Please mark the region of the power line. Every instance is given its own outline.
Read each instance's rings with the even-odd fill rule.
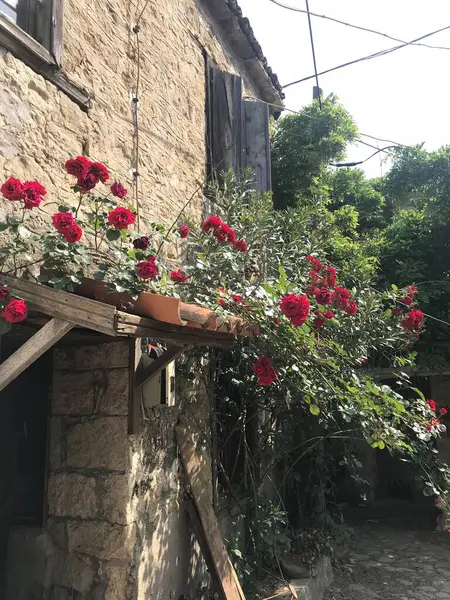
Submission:
[[[381,152],[385,152],[389,149],[392,148],[396,148],[399,146],[387,146],[387,147],[379,149],[364,160],[356,162],[340,163],[330,163],[330,166],[341,167],[353,167],[357,166],[366,162]]]
[[[383,56],[413,44],[418,41],[426,38],[446,30],[450,29],[450,25],[438,30],[431,32],[413,40],[378,52],[373,54],[356,59],[318,73],[320,76],[343,68],[360,62]],[[307,77],[294,81],[282,86],[282,90],[293,85],[315,78],[315,74]]]
[[[311,115],[303,111],[295,110],[287,107],[283,105],[272,103],[261,100],[255,96],[247,95],[242,98],[245,99],[249,99],[264,103],[265,104],[272,107],[277,108],[281,111],[285,111],[312,119],[313,120],[322,121],[327,117],[320,117],[313,115]],[[400,147],[412,147],[407,145],[403,144],[390,140],[388,140],[359,132],[359,136],[367,137],[374,140],[386,142]],[[377,148],[377,147],[370,144],[359,139],[358,138],[357,142],[366,145],[370,147]]]
[[[348,23],[326,15],[319,14],[285,4],[277,0],[268,0],[281,7],[292,11],[306,14],[327,20],[352,28],[374,34],[402,43],[408,43],[403,40],[382,32],[368,28]],[[450,47],[429,45],[427,44],[413,43],[410,45],[415,45],[432,49],[450,50]]]
[[[312,28],[311,17],[309,10],[309,0],[305,0],[306,2],[306,6],[308,18],[308,22],[310,37],[312,53],[314,69],[316,82],[318,99],[320,108],[322,109],[322,103],[320,87],[319,83],[317,67],[315,51],[314,41]]]

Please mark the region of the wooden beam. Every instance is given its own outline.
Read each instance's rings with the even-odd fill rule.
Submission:
[[[183,353],[188,348],[186,347],[173,346],[168,348],[163,354],[156,359],[146,368],[141,371],[137,371],[136,376],[135,388],[138,390],[150,379],[155,376],[161,371],[170,363]]]
[[[228,347],[232,346],[235,340],[234,335],[220,332],[205,330],[199,328],[176,325],[158,321],[148,318],[117,311],[116,331],[118,335],[127,335],[132,337],[151,338],[168,341],[180,345],[206,346],[213,347]]]
[[[29,339],[15,352],[5,361],[0,364],[0,392],[4,388],[51,347],[69,331],[74,327],[73,323],[56,318],[54,318],[45,325],[33,336]]]
[[[77,325],[111,336],[116,336],[115,323],[116,307],[70,293],[54,289],[47,286],[11,276],[1,275],[1,279],[8,287],[12,294],[25,299],[30,308],[59,319],[68,320]]]
[[[246,600],[221,536],[218,521],[212,505],[210,494],[210,478],[207,473],[208,465],[204,457],[197,454],[195,445],[186,429],[182,427],[176,427],[176,438],[180,449],[182,462],[198,516],[203,533],[202,537],[208,548],[205,554],[205,558],[211,556],[213,569],[211,573],[216,585],[221,600]]]

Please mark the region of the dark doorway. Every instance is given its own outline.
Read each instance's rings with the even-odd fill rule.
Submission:
[[[383,500],[392,499],[413,500],[415,497],[415,474],[407,462],[401,460],[393,455],[387,450],[377,450],[376,457],[377,480],[376,493],[376,500]],[[411,377],[411,385],[422,392],[426,398],[430,398],[431,390],[429,377]],[[406,388],[402,389],[395,380],[386,380],[382,382],[402,394],[402,396],[411,400],[418,398],[418,394],[414,390]]]
[[[52,374],[52,351],[49,351],[34,363],[0,393],[0,401],[2,409],[2,417],[0,424],[0,597],[4,597],[4,586],[9,528],[14,525],[42,525],[45,515],[47,440],[47,424]],[[1,343],[1,362],[17,349],[17,345],[2,338]]]

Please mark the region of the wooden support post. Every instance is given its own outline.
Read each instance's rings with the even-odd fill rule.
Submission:
[[[135,383],[136,390],[140,389],[149,379],[155,376],[180,355],[185,351],[187,347],[172,346],[166,350],[145,369],[136,373],[136,385]]]
[[[4,362],[0,364],[0,391],[2,390],[51,347],[75,326],[73,323],[57,318],[53,318],[34,335],[29,339]]]

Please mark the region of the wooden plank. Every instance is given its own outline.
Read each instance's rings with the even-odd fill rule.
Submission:
[[[145,337],[164,340],[181,345],[206,346],[213,347],[229,347],[233,345],[235,339],[234,335],[225,333],[216,332],[183,326],[175,325],[158,321],[148,318],[117,311],[116,329],[117,335],[127,335],[133,337]]]
[[[64,0],[52,0],[52,28],[51,51],[57,65],[60,66],[62,61],[63,39],[63,22]]]
[[[222,539],[217,518],[214,512],[209,492],[210,486],[205,471],[208,467],[205,459],[196,453],[195,445],[186,429],[182,427],[176,427],[176,436],[180,451],[183,465],[194,502],[213,562],[217,578],[216,583],[222,600],[246,600]]]
[[[117,336],[115,329],[116,311],[115,307],[93,300],[62,291],[14,277],[0,274],[0,278],[8,287],[13,294],[25,299],[30,304],[30,308],[51,316],[69,320],[77,325],[112,336]]]
[[[168,348],[163,354],[156,359],[145,369],[136,372],[135,387],[137,391],[151,378],[155,376],[165,368],[170,363],[183,353],[188,347],[173,346]]]
[[[242,151],[241,140],[241,131],[242,107],[241,103],[242,93],[242,81],[240,77],[210,66],[208,76],[209,81],[208,90],[208,123],[209,165],[210,173],[215,179],[219,178],[220,174],[230,169],[238,180],[241,173],[241,155]]]
[[[136,372],[141,356],[141,340],[133,338],[129,340],[129,408],[128,429],[128,433],[132,435],[141,433],[141,417],[140,394],[136,393]]]
[[[242,133],[244,150],[243,155],[243,168],[249,168],[253,169],[254,175],[253,189],[259,192],[271,191],[271,170],[270,147],[269,118],[269,108],[267,104],[263,102],[243,100],[243,131]]]
[[[0,391],[2,390],[21,373],[51,347],[69,331],[74,327],[74,323],[57,318],[53,318],[34,335],[30,338],[15,352],[7,360],[0,364]]]

